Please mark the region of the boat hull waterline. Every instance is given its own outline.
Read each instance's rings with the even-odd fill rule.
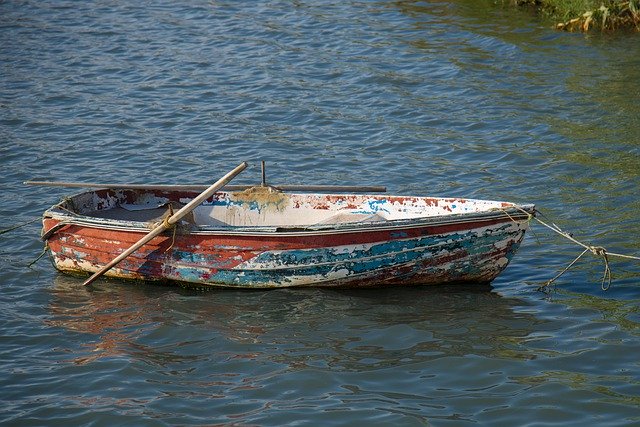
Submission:
[[[371,286],[491,282],[505,269],[519,247],[534,211],[533,205],[515,205],[510,203],[447,198],[351,195],[292,194],[261,190],[238,193],[219,192],[197,208],[191,218],[152,240],[108,272],[106,276],[124,279],[177,282],[203,287],[271,288],[301,286]],[[78,194],[47,210],[44,215],[43,237],[47,242],[53,264],[60,271],[72,273],[93,273],[134,244],[169,213],[170,206],[183,204],[194,197],[194,193],[173,191],[99,190]]]

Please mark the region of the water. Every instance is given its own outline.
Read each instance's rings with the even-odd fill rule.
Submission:
[[[0,2],[0,214],[4,228],[34,219],[70,191],[21,185],[27,179],[153,183],[211,183],[242,160],[267,162],[268,181],[275,183],[386,185],[391,193],[473,197],[534,203],[555,222],[580,239],[622,253],[640,255],[640,159],[640,40],[638,34],[563,34],[527,12],[487,1],[460,0],[448,2],[123,2]],[[535,290],[577,256],[582,249],[536,225],[511,265],[490,287],[467,287],[354,290],[291,289],[266,292],[219,291],[203,293],[110,280],[84,290],[81,279],[57,274],[46,260],[27,266],[42,250],[37,222],[0,236],[0,388],[0,423],[8,425],[272,425],[295,424],[326,425],[628,425],[640,422],[639,264],[612,258],[613,286],[607,293],[600,289],[603,261],[588,256],[562,277],[550,295]],[[257,183],[261,176],[257,167],[237,177],[237,183]]]

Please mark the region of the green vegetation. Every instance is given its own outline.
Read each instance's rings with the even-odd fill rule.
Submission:
[[[519,0],[512,1],[519,5],[530,5],[559,22],[556,28],[569,31],[588,31],[592,29],[599,29],[603,31],[628,28],[640,32],[640,0]]]

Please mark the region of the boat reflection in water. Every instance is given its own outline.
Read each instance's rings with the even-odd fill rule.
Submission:
[[[472,285],[341,290],[319,289],[283,289],[266,292],[230,290],[203,292],[147,285],[131,286],[124,282],[115,281],[91,290],[83,287],[78,279],[58,274],[51,289],[50,318],[47,323],[70,330],[69,349],[75,364],[87,364],[103,358],[116,357],[162,365],[180,364],[186,360],[196,363],[223,363],[229,359],[246,358],[263,363],[275,362],[287,366],[320,366],[332,370],[357,370],[474,354],[495,358],[528,359],[536,356],[519,344],[539,321],[531,315],[513,310],[524,302],[495,294],[489,285]]]

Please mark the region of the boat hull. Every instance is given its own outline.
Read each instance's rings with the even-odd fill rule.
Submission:
[[[509,213],[496,212],[490,215],[444,221],[435,220],[402,222],[395,225],[374,225],[311,230],[279,229],[267,232],[213,230],[215,231],[170,230],[154,239],[105,274],[110,277],[151,281],[168,281],[203,287],[268,288],[300,286],[335,286],[358,287],[401,285],[463,283],[488,283],[495,279],[509,263],[521,243],[528,225],[526,212],[513,211]],[[72,221],[68,223],[56,216],[45,216],[43,233],[47,238],[53,264],[58,270],[74,273],[93,273],[131,246],[150,230],[142,228],[113,226]]]

